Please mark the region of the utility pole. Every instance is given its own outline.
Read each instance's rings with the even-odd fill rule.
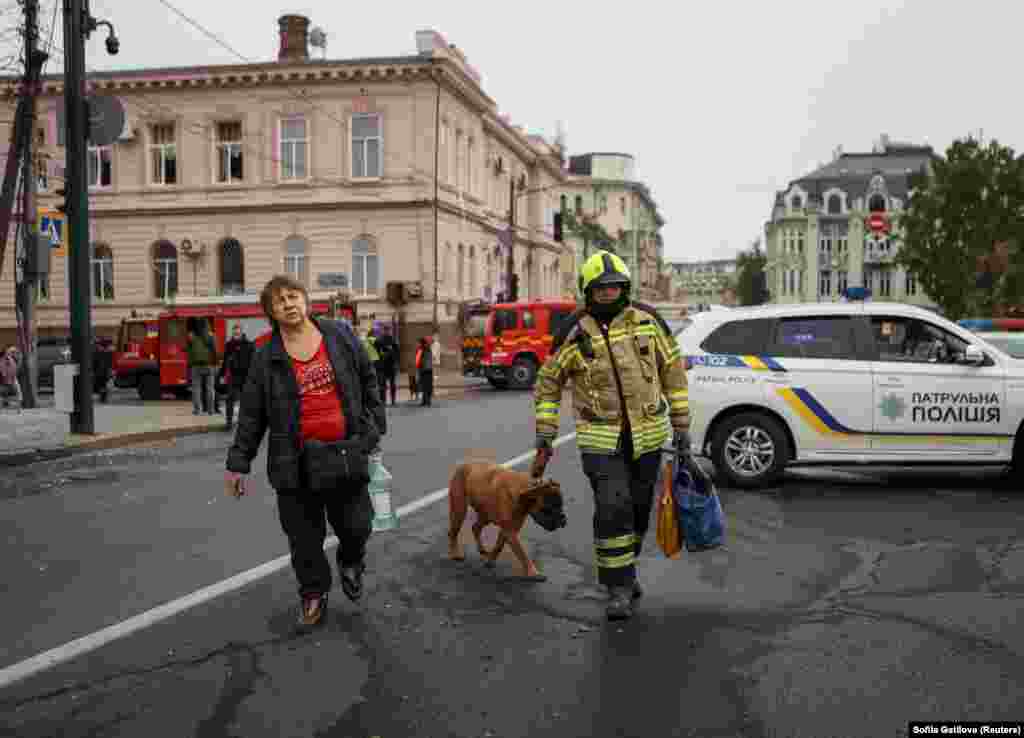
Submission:
[[[433,75],[436,83],[435,118],[433,189],[433,259],[434,265],[433,318],[432,333],[439,333],[438,299],[439,285],[439,218],[438,214],[439,204],[439,156],[440,134],[440,110],[441,88],[440,73],[432,57]]]
[[[22,278],[16,287],[16,304],[20,317],[19,341],[23,359],[20,369],[24,408],[33,410],[37,405],[37,384],[38,376],[35,304],[36,279],[40,278],[35,272],[37,265],[36,221],[37,217],[36,200],[37,178],[34,146],[35,140],[36,101],[39,90],[41,71],[48,56],[37,48],[39,34],[38,21],[38,0],[24,0],[25,30],[25,59],[26,69],[23,94],[25,132],[21,151],[22,175]]]
[[[82,0],[64,0],[64,35],[65,55],[64,88],[66,119],[66,154],[67,228],[69,237],[72,359],[79,368],[75,383],[75,411],[71,415],[71,433],[95,434],[93,395],[93,334],[91,322],[91,307],[88,196],[86,176],[86,146],[88,131],[88,119],[84,94],[84,47],[88,16]]]

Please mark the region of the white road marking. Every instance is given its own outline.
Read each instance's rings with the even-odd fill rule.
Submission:
[[[36,655],[0,670],[0,689],[4,688],[53,667],[98,649],[107,644],[166,620],[190,609],[267,577],[289,566],[291,556],[285,555],[174,600],[163,604],[120,622]],[[446,498],[449,490],[447,486],[396,509],[398,517],[407,516]],[[532,450],[500,464],[506,468],[512,468],[532,459],[536,452]],[[574,439],[577,434],[571,433],[556,439],[552,445],[558,447]],[[338,544],[338,538],[330,535],[325,542],[325,550]]]

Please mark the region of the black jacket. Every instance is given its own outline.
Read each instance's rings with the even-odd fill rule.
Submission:
[[[244,335],[239,339],[232,338],[226,344],[220,373],[222,377],[226,370],[230,372],[231,384],[236,387],[244,386],[255,349],[253,342],[249,341]]]
[[[240,473],[250,473],[252,459],[257,455],[264,433],[269,430],[267,465],[269,481],[278,492],[293,492],[301,489],[300,462],[301,449],[300,414],[301,403],[291,361],[279,332],[274,330],[271,340],[255,353],[243,391],[236,435],[227,457],[227,470]],[[323,335],[344,412],[348,438],[362,437],[368,450],[374,449],[386,431],[386,414],[379,395],[374,368],[365,350],[351,329],[341,322],[313,319]]]
[[[381,358],[377,363],[378,370],[383,371],[393,371],[397,369],[399,349],[396,339],[391,334],[385,334],[376,338],[376,347]]]

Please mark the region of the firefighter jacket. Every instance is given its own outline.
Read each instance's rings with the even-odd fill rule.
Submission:
[[[552,441],[558,432],[560,405],[566,384],[570,382],[576,419],[577,444],[581,452],[610,455],[619,452],[619,436],[627,423],[633,441],[634,459],[662,447],[673,430],[689,431],[689,405],[685,368],[678,345],[664,321],[652,307],[637,303],[626,307],[605,329],[588,313],[579,314],[564,326],[555,337],[551,354],[539,372],[535,392],[535,421],[538,440]]]

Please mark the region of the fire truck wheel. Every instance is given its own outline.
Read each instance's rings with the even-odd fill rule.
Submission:
[[[537,367],[535,362],[528,358],[522,357],[516,359],[512,366],[510,374],[510,383],[513,388],[518,389],[525,389],[533,386],[537,372]]]
[[[138,392],[141,400],[148,401],[152,401],[161,399],[161,390],[159,377],[154,374],[146,374],[139,378]]]

